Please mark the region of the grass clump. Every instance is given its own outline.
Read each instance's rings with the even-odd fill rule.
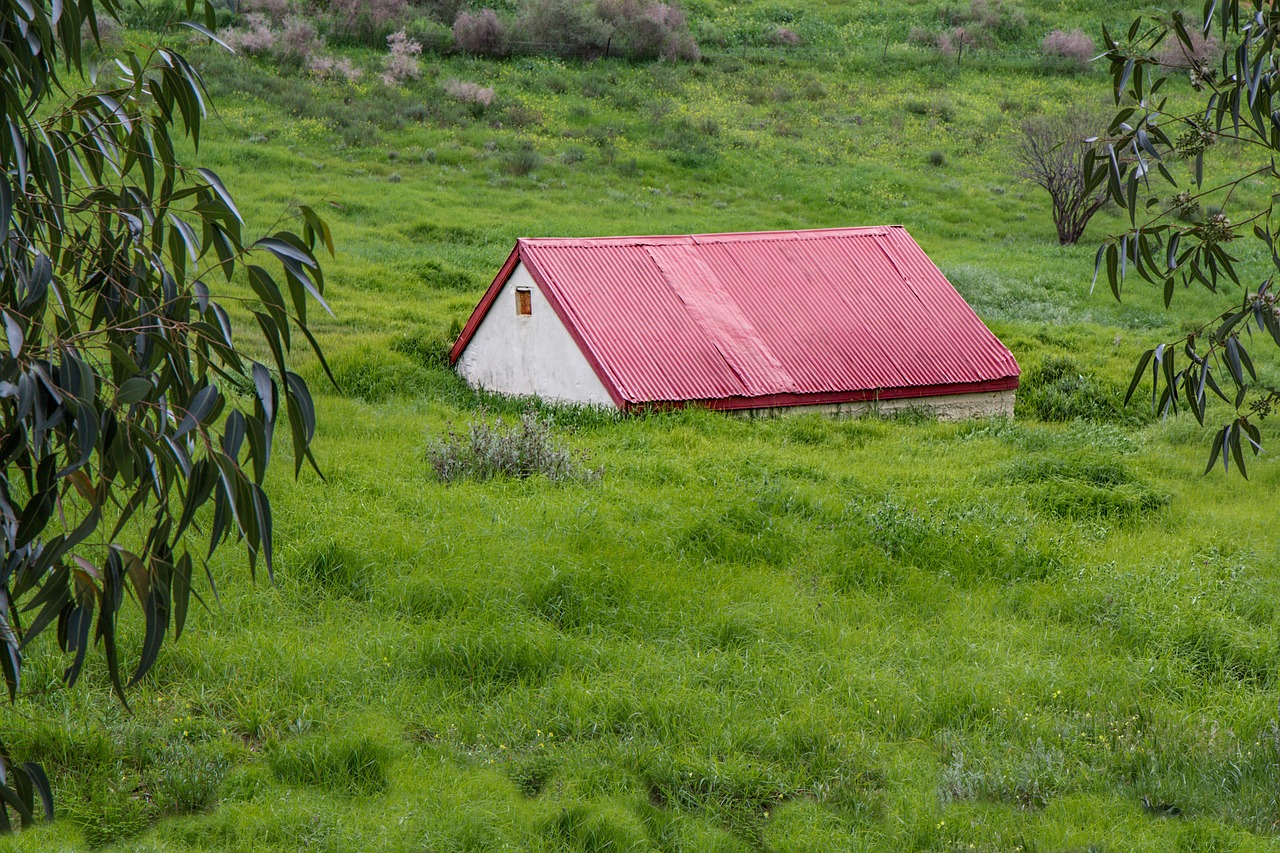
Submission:
[[[393,348],[385,349],[367,344],[361,344],[349,350],[336,353],[329,358],[329,364],[338,387],[344,395],[370,403],[379,403],[397,396],[416,396],[423,392],[427,383],[425,371],[409,357]]]
[[[1038,509],[1053,516],[1081,520],[1133,520],[1159,511],[1170,503],[1170,495],[1133,476],[1123,463],[1113,460],[1099,460],[1081,457],[1064,458],[1055,457],[1017,461],[1009,468],[1008,477],[1009,482],[1027,484],[1029,502]]]
[[[1048,422],[1067,422],[1079,419],[1099,423],[1136,423],[1143,420],[1137,409],[1130,411],[1123,406],[1120,389],[1081,367],[1074,359],[1064,356],[1052,356],[1030,371],[1022,378],[1016,404],[1018,417],[1029,417]]]
[[[482,481],[502,477],[522,479],[540,475],[553,482],[597,480],[603,471],[588,467],[585,459],[559,443],[555,438],[552,419],[539,416],[535,411],[529,410],[522,414],[517,424],[508,426],[500,416],[491,422],[481,416],[470,424],[465,434],[450,430],[445,438],[433,441],[427,448],[426,456],[434,475],[440,482],[450,483],[469,478]]]
[[[310,733],[278,745],[270,755],[269,763],[277,778],[287,784],[312,786],[349,794],[370,794],[385,790],[388,781],[387,768],[391,758],[391,750],[384,744],[365,735],[334,736],[317,733]]]
[[[462,325],[455,319],[446,333],[440,333],[431,329],[420,327],[396,336],[390,343],[390,348],[395,352],[408,358],[425,367],[446,369],[450,367],[450,353],[454,342],[460,333]]]

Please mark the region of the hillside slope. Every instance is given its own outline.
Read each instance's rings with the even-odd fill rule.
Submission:
[[[1192,421],[1155,422],[1141,405],[1118,405],[1137,352],[1216,307],[1210,295],[1188,290],[1170,313],[1138,287],[1120,304],[1089,286],[1097,237],[1124,226],[1107,210],[1078,248],[1057,247],[1045,197],[1013,176],[1010,155],[1024,119],[1072,104],[1107,105],[1105,75],[1045,61],[1037,47],[1048,30],[1126,25],[1131,13],[1100,2],[1024,3],[1019,31],[956,57],[908,42],[912,28],[941,31],[938,3],[699,1],[685,6],[704,58],[697,63],[423,54],[421,79],[391,88],[378,81],[382,50],[330,46],[366,73],[354,84],[196,47],[216,104],[198,160],[222,175],[254,230],[267,227],[299,200],[327,208],[341,254],[326,270],[333,316],[314,319],[342,390],[305,362],[322,418],[315,451],[327,479],[271,474],[280,561],[276,585],[250,584],[240,558],[221,554],[212,569],[220,588],[132,694],[133,715],[118,706],[96,657],[75,690],[63,689],[53,639],[30,650],[27,694],[5,717],[0,735],[14,755],[43,761],[54,783],[62,819],[4,841],[0,850],[986,850],[1272,850],[1280,821],[1276,675],[1280,548],[1269,530],[1280,469],[1263,455],[1246,481],[1203,472],[1207,437]],[[425,456],[429,443],[475,422],[517,421],[524,404],[474,395],[439,362],[452,324],[464,320],[518,236],[707,232],[903,223],[1024,367],[1018,420],[941,425],[917,419],[743,421],[694,410],[618,421],[600,412],[550,410],[552,435],[599,470],[599,478],[438,483]],[[491,104],[450,95],[450,80],[494,89]],[[1232,202],[1243,205],[1269,191],[1259,183]],[[136,28],[120,38],[145,43],[161,36]],[[779,26],[797,33],[799,45],[776,43]]]

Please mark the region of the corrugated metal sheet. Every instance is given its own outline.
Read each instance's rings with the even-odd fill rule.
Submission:
[[[991,333],[901,226],[686,236],[570,239],[521,239],[455,345],[453,355],[456,362],[517,260],[525,264],[607,386],[620,405],[696,401],[728,408],[772,403],[816,402],[999,390],[1016,387],[1019,369],[1011,353]]]

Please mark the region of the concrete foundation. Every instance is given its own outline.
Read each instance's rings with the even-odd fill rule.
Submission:
[[[908,409],[921,409],[929,412],[939,419],[949,421],[988,417],[1013,417],[1016,390],[991,392],[836,403],[799,406],[727,410],[731,414],[754,418],[769,418],[803,414],[818,414],[834,418],[855,418],[873,414],[888,415]]]

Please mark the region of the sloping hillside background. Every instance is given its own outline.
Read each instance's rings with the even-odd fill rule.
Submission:
[[[69,691],[52,640],[30,651],[26,695],[4,715],[0,734],[14,755],[43,761],[53,780],[61,820],[0,842],[8,850],[975,850],[998,851],[1272,849],[1280,816],[1276,676],[1280,548],[1270,530],[1279,471],[1266,454],[1250,467],[1251,481],[1203,472],[1209,436],[1190,419],[1157,421],[1143,404],[1120,405],[1137,354],[1222,308],[1211,294],[1188,289],[1165,312],[1159,294],[1132,287],[1122,303],[1089,287],[1097,241],[1124,223],[1104,210],[1078,247],[1058,247],[1043,192],[1016,177],[1012,156],[1025,120],[1075,106],[1106,111],[1111,89],[1102,70],[1042,51],[1049,32],[1126,27],[1134,10],[1091,0],[974,4],[697,0],[682,7],[699,61],[524,53],[492,59],[446,49],[453,32],[426,3],[404,25],[419,72],[386,84],[389,30],[337,36],[319,22],[302,56],[271,46],[247,56],[191,45],[215,103],[198,158],[230,186],[255,232],[304,202],[327,210],[340,256],[326,267],[332,317],[313,318],[341,388],[304,361],[322,419],[315,452],[326,478],[272,474],[279,565],[276,584],[256,583],[229,549],[211,568],[220,585],[122,709],[98,659]],[[448,431],[521,419],[525,404],[473,395],[443,364],[448,343],[519,236],[713,232],[902,222],[1018,359],[1025,373],[1017,420],[938,425],[923,418],[747,421],[692,410],[618,421],[599,412],[543,409],[549,433],[595,473],[584,478],[438,482],[427,453]],[[172,10],[152,2],[132,11],[107,45],[187,40],[162,28]],[[1225,203],[1228,215],[1272,191],[1258,181]],[[1214,155],[1229,168],[1245,156],[1228,146]],[[222,24],[245,31],[248,21],[224,9]]]

